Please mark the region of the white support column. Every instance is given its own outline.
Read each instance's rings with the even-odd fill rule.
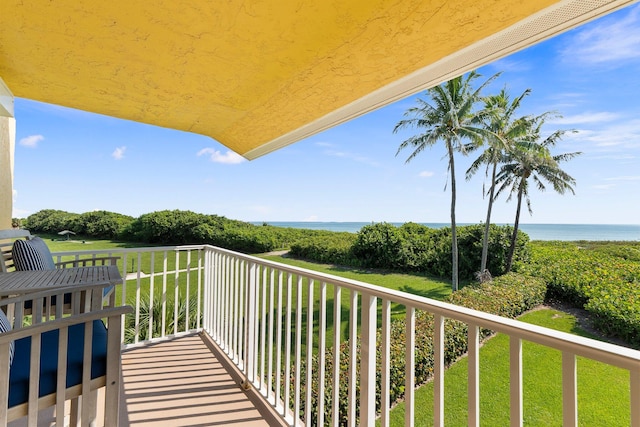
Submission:
[[[0,77],[0,229],[11,228],[11,223],[13,207],[13,190],[14,160],[16,125],[14,117],[14,97]]]

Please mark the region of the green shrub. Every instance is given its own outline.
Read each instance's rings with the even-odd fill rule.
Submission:
[[[156,293],[153,298],[153,307],[148,293],[141,296],[140,303],[139,338],[140,341],[151,339],[149,335],[149,329],[150,313],[153,313],[152,337],[156,338],[163,335],[162,326],[162,299],[160,294]],[[166,299],[166,319],[164,335],[169,335],[174,333],[174,324],[175,302],[174,298],[170,297]],[[187,316],[187,305],[186,298],[179,294],[178,299],[178,323],[177,328],[179,332],[185,331],[185,327]],[[135,313],[126,316],[125,321],[125,343],[133,343],[135,338]],[[190,298],[188,306],[189,310],[189,322],[188,329],[196,328],[198,323],[197,298]],[[135,309],[136,305],[136,300],[131,300],[127,303]]]
[[[590,298],[585,307],[592,315],[592,320],[595,327],[607,335],[612,336],[618,336],[636,348],[640,348],[640,283],[626,283],[617,287],[598,287],[591,292]]]
[[[291,244],[290,255],[300,258],[313,260],[317,262],[324,263],[344,265],[353,265],[355,262],[352,252],[352,247],[356,238],[355,234],[346,232],[338,233],[333,233],[329,232],[316,235],[310,235]]]
[[[633,346],[640,347],[640,262],[633,260],[632,251],[626,251],[620,247],[615,248],[610,245],[590,245],[588,249],[580,243],[562,242],[536,242],[531,247],[531,262],[518,267],[518,271],[538,276],[547,283],[547,298],[559,300],[576,307],[584,308],[593,315],[594,326],[607,335],[620,337]]]
[[[443,277],[450,277],[452,273],[451,244],[451,229],[448,227],[437,229],[414,223],[406,223],[399,227],[386,223],[373,223],[360,228],[350,250],[345,245],[350,239],[336,241],[329,239],[325,242],[318,240],[310,240],[309,236],[293,245],[291,255],[319,262],[353,266],[417,272]],[[484,229],[483,225],[458,226],[459,268],[459,277],[464,280],[472,280],[479,269],[482,249],[482,238]],[[512,228],[507,226],[490,225],[488,268],[494,275],[505,274],[507,253],[510,243]],[[515,258],[515,262],[525,262],[529,258],[528,246],[528,236],[522,232],[518,234]]]
[[[23,224],[24,227],[28,229],[33,233],[39,233],[56,234],[61,231],[67,229],[72,229],[79,214],[77,214],[64,211],[51,209],[44,209],[27,217]]]
[[[80,214],[74,219],[73,224],[69,229],[80,235],[103,239],[118,239],[124,231],[134,219],[133,217],[116,213],[105,211],[93,211]]]
[[[403,243],[404,239],[398,227],[388,223],[383,222],[364,226],[357,234],[357,237],[352,249],[354,255],[364,267],[395,269],[401,268],[405,264],[402,258]]]

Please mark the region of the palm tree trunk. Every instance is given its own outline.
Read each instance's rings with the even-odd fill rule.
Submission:
[[[451,143],[449,140],[448,145],[449,163],[451,174],[451,188],[452,192],[451,203],[451,219],[452,241],[452,289],[454,292],[458,290],[458,251],[457,236],[455,212],[456,200],[456,186],[454,162],[454,157],[453,148]]]
[[[480,273],[482,278],[484,273],[487,267],[488,249],[488,242],[490,227],[492,207],[494,199],[495,187],[496,172],[497,168],[497,162],[494,162],[493,165],[489,199],[483,239],[483,245],[481,259],[481,264]]]
[[[506,273],[510,272],[511,270],[516,243],[519,224],[519,220],[521,209],[522,198],[524,193],[524,189],[523,182],[520,186],[518,194],[518,200],[515,220],[513,234],[512,234],[510,247],[507,260]]]

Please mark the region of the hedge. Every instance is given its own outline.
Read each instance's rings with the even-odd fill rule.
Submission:
[[[531,248],[531,260],[529,264],[518,265],[518,271],[525,273],[534,274],[546,281],[548,290],[547,297],[562,301],[573,306],[586,309],[591,314],[595,327],[606,335],[620,337],[632,346],[640,349],[640,265],[634,252],[635,244],[629,244],[629,250],[621,249],[620,245],[605,244],[599,245],[592,243],[587,247],[580,243],[562,242],[535,242]]]
[[[406,223],[398,228],[391,223],[371,223],[361,228],[354,238],[334,238],[320,240],[306,239],[298,241],[291,249],[290,255],[314,261],[359,267],[378,268],[408,272],[412,271],[442,277],[450,277],[452,273],[451,242],[451,229],[447,227],[437,229],[414,223]],[[473,280],[480,266],[484,225],[458,226],[459,272],[459,278],[465,280]],[[509,226],[498,226],[490,225],[488,268],[494,276],[505,274],[507,253],[513,228]],[[515,261],[525,263],[528,259],[528,236],[524,233],[518,232]],[[351,247],[347,246],[352,241]]]

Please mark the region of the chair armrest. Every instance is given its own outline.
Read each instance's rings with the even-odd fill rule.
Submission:
[[[26,314],[32,314],[32,322],[37,323],[51,320],[51,317],[60,318],[66,313],[78,314],[84,312],[99,311],[103,309],[104,296],[105,290],[111,289],[113,285],[108,282],[98,282],[100,283],[72,285],[63,287],[54,287],[35,292],[24,293],[8,298],[0,299],[0,306],[7,314],[14,328],[22,327]]]
[[[110,318],[133,312],[132,306],[120,306],[118,307],[110,308],[61,318],[47,322],[32,325],[16,329],[6,332],[0,333],[0,345],[7,344],[12,341],[57,329],[70,326],[76,324],[86,323],[105,318]]]
[[[82,292],[108,288],[113,286],[109,281],[87,284],[78,284],[62,287],[52,287],[52,288],[35,292],[26,292],[7,298],[0,299],[0,307],[16,304],[24,303],[26,301],[32,301],[38,299],[42,299],[53,296],[63,295],[69,293]]]
[[[106,256],[102,257],[98,257],[82,258],[64,261],[56,262],[55,264],[56,268],[82,267],[86,266],[109,265],[117,265],[117,261],[121,258],[116,256]]]

